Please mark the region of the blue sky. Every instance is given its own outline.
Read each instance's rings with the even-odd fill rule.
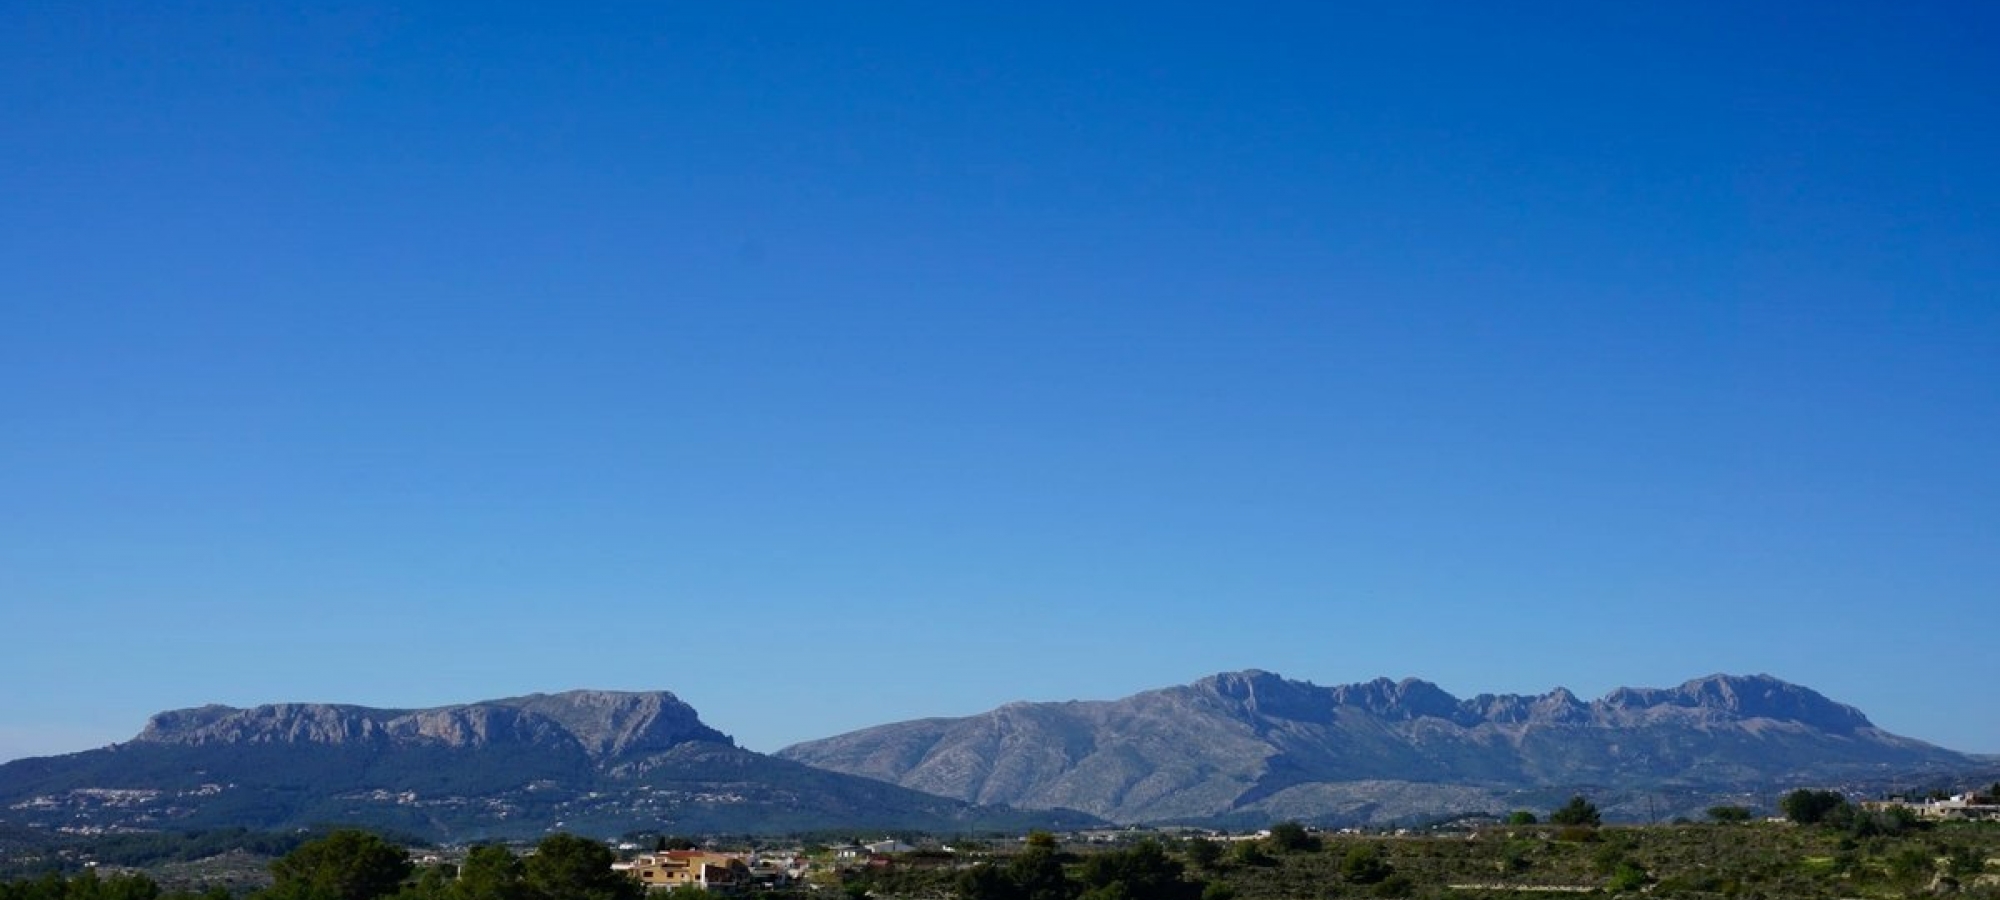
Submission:
[[[1770,672],[1860,707],[1886,728],[1962,750],[2000,753],[1994,603],[2000,592],[2000,19],[1984,4],[1571,4],[1203,5],[682,3],[274,6],[21,2],[0,14],[0,635],[0,758],[76,751],[132,736],[151,712],[212,702],[335,701],[408,708],[570,688],[671,689],[758,751],[889,720],[974,713],[1011,700],[1104,699],[1251,666],[1325,684],[1419,675],[1460,694],[1669,685],[1714,672]]]

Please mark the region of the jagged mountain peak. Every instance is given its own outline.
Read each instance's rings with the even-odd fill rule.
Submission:
[[[1301,684],[1310,686],[1310,682],[1294,682],[1274,673],[1255,668],[1229,672],[1217,673],[1198,680],[1190,686],[1195,688],[1209,691],[1226,696],[1246,696],[1262,686]]]
[[[1242,710],[1245,714],[1280,719],[1305,720],[1309,721],[1323,719],[1330,715],[1333,703],[1325,690],[1309,682],[1294,681],[1264,670],[1250,669],[1237,672],[1219,673],[1200,680],[1190,686],[1194,690],[1211,694],[1229,707]]]
[[[1385,717],[1407,719],[1427,716],[1448,719],[1456,718],[1460,710],[1458,700],[1435,684],[1413,677],[1394,682],[1384,676],[1364,683],[1345,685],[1330,689],[1338,705],[1358,707]]]
[[[669,691],[629,692],[594,690],[575,690],[553,694],[536,694],[494,702],[545,716],[559,723],[595,757],[611,757],[666,750],[684,741],[697,740],[733,745],[733,739],[701,722],[696,711]]]
[[[1211,694],[1251,714],[1285,719],[1324,720],[1346,707],[1393,719],[1439,718],[1468,726],[1482,722],[1602,723],[1607,716],[1666,709],[1703,710],[1733,718],[1791,721],[1842,734],[1873,725],[1858,710],[1767,674],[1745,675],[1716,674],[1694,679],[1672,688],[1616,688],[1595,702],[1586,702],[1561,685],[1539,696],[1481,694],[1463,701],[1432,682],[1410,676],[1397,681],[1383,676],[1368,681],[1325,687],[1256,669],[1210,675],[1188,686],[1191,690]]]
[[[1221,673],[1198,680],[1189,688],[1214,695],[1253,713],[1277,718],[1324,721],[1342,707],[1358,707],[1374,714],[1403,718],[1426,716],[1458,718],[1460,701],[1433,683],[1409,676],[1399,681],[1381,677],[1365,682],[1323,688],[1308,681],[1296,681],[1264,670],[1250,669],[1236,672]]]
[[[1852,706],[1837,703],[1810,689],[1764,674],[1745,676],[1717,674],[1695,679],[1669,689],[1621,688],[1611,692],[1601,701],[1605,706],[1617,709],[1674,707],[1709,710],[1740,718],[1791,721],[1834,733],[1846,733],[1873,726],[1866,716]]]

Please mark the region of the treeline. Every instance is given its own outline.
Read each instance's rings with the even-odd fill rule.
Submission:
[[[348,829],[303,845],[272,864],[273,885],[252,900],[556,900],[638,900],[645,895],[642,885],[612,868],[616,855],[602,843],[562,832],[543,838],[525,858],[498,844],[473,847],[460,867],[428,866],[417,872],[403,849],[371,833]]]
[[[203,893],[185,892],[164,892],[158,884],[144,875],[118,874],[100,878],[95,871],[86,871],[80,874],[68,875],[52,872],[37,878],[0,883],[0,900],[231,900],[231,894],[225,889],[217,888]]]
[[[1053,838],[1041,833],[1031,835],[1027,848],[1003,865],[978,865],[958,875],[955,885],[960,900],[1202,900],[1208,885],[1204,880],[1189,877],[1182,862],[1170,856],[1160,843],[1148,839],[1122,850],[1095,853],[1081,859],[1062,852]],[[1207,900],[1222,900],[1219,894],[1210,896]]]
[[[126,867],[141,867],[169,861],[195,861],[238,850],[266,857],[282,856],[312,838],[312,834],[258,832],[242,828],[232,828],[178,833],[165,832],[107,835],[96,839],[91,846],[91,855],[99,864]]]
[[[546,836],[526,857],[498,844],[473,847],[461,866],[415,866],[405,848],[377,834],[358,830],[337,830],[316,838],[298,838],[288,852],[271,863],[272,886],[250,894],[247,900],[640,900],[646,891],[639,883],[612,869],[615,855],[603,843],[567,834]],[[158,883],[143,874],[100,875],[93,869],[77,874],[50,873],[0,884],[0,900],[231,900],[231,892],[219,886],[200,893],[164,891]],[[206,844],[140,843],[123,849],[128,854],[162,860]],[[213,837],[225,850],[244,847],[243,834]]]
[[[1238,900],[1245,897],[1336,896],[1409,896],[1415,885],[1393,865],[1374,841],[1343,841],[1333,846],[1297,822],[1276,824],[1266,837],[1222,842],[1198,838],[1164,841],[1148,838],[1120,848],[1070,851],[1047,834],[1032,833],[1021,851],[967,868],[918,868],[846,872],[841,886],[848,897],[952,897],[956,900]],[[1308,873],[1304,878],[1287,878],[1287,873]]]
[[[1873,810],[1859,808],[1840,793],[1828,790],[1800,789],[1787,794],[1780,800],[1780,809],[1787,819],[1801,825],[1819,826],[1845,832],[1854,838],[1885,836],[1899,836],[1929,829],[1932,824],[1921,819],[1907,806],[1895,805]]]
[[[330,834],[330,829],[280,832],[256,831],[244,828],[225,828],[174,832],[152,832],[99,835],[86,838],[49,834],[11,835],[15,839],[0,845],[0,855],[11,859],[0,867],[0,880],[34,879],[49,874],[75,874],[88,865],[116,868],[148,868],[164,863],[201,861],[235,851],[272,859],[286,854],[307,842]],[[406,846],[429,846],[429,842],[418,836],[394,831],[375,830],[388,841]]]

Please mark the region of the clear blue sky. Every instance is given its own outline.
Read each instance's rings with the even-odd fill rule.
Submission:
[[[366,5],[24,2],[0,14],[0,758],[81,750],[134,735],[150,712],[213,702],[336,701],[407,708],[570,688],[671,689],[758,751],[893,719],[974,713],[1013,699],[1109,698],[1250,666],[1324,684],[1414,674],[1460,694],[1668,685],[1714,672],[1770,672],[1858,706],[1887,728],[1965,751],[2000,752],[2000,613],[2000,16],[1990,4],[1202,4],[710,3]]]

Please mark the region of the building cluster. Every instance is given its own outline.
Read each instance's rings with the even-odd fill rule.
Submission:
[[[1879,808],[1898,807],[1910,809],[1918,818],[1934,820],[2000,820],[2000,798],[1976,790],[1947,797],[1916,800],[1896,798],[1864,804],[1864,807]]]
[[[785,887],[803,880],[812,864],[802,855],[794,853],[763,854],[753,853],[728,853],[704,850],[667,850],[642,855],[614,864],[614,870],[622,871],[650,889],[657,890],[691,887],[717,892],[733,892],[744,889]]]
[[[691,887],[721,893],[782,888],[804,883],[814,870],[815,863],[801,851],[757,852],[725,852],[696,849],[655,851],[615,863],[612,867],[655,891]],[[894,839],[873,843],[832,848],[830,855],[836,868],[855,867],[879,868],[890,864],[890,854],[906,854],[918,848]]]

